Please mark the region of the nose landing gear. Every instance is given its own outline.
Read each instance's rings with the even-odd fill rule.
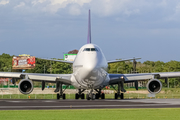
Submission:
[[[91,100],[95,100],[95,94],[93,93],[93,89],[91,89],[89,94],[86,94],[86,99],[88,100],[93,99]]]

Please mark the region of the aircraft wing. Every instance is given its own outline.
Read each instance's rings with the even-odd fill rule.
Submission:
[[[118,62],[127,61],[140,59],[142,58],[131,58],[129,59],[116,60],[106,61],[109,63],[114,63]]]
[[[158,78],[156,79],[171,78],[180,77],[180,72],[162,72],[158,73],[145,73],[129,74],[109,74],[110,81],[109,82],[110,86],[112,84],[116,84],[120,81],[124,81],[125,83],[137,81],[149,80],[151,79]]]
[[[69,61],[61,60],[51,59],[39,58],[40,59],[46,60],[59,62],[66,63],[73,64],[73,61]]]
[[[54,83],[58,81],[62,82],[64,84],[71,84],[71,78],[72,74],[46,74],[30,73],[26,73],[10,72],[0,72],[0,77],[4,78],[8,78],[23,79],[29,79],[35,81],[42,81]]]

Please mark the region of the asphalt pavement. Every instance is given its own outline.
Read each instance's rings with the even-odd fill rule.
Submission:
[[[126,108],[180,108],[180,99],[133,99],[115,100],[109,99],[101,100],[80,100],[82,99],[76,100],[54,100],[42,99],[38,100],[34,99],[0,99],[0,110],[31,110],[42,109],[40,110],[49,109],[99,109]]]

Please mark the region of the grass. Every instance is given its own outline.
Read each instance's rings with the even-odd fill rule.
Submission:
[[[180,110],[180,108],[165,108],[167,109],[162,108],[164,109],[91,109],[71,110],[10,110],[0,111],[0,114],[1,120],[115,120],[119,119],[124,120],[154,120],[179,120],[180,118],[180,114],[179,116]]]
[[[0,99],[56,99],[56,94],[31,94],[27,95],[19,94],[1,94],[0,97]],[[162,99],[171,98],[175,99],[180,98],[180,88],[164,88],[161,90],[163,91],[158,94],[156,94],[156,99]],[[127,99],[139,99],[137,98],[143,99],[150,98],[146,96],[148,95],[147,94],[139,93],[130,93],[127,92],[124,94],[124,98]],[[66,94],[66,99],[75,99],[75,94]],[[114,99],[114,94],[105,94],[105,98],[108,99]],[[127,89],[127,91],[131,91],[135,89],[130,88],[132,89]],[[142,90],[138,90],[141,91],[148,91],[144,89]]]
[[[0,99],[56,99],[56,94],[31,94],[27,95],[19,94],[7,94],[3,95],[0,95]],[[147,94],[130,93],[129,93],[125,93],[124,96],[125,99],[148,99],[146,98],[150,99],[149,98],[148,96],[147,98]],[[178,99],[180,98],[180,94],[168,94],[160,93],[156,95],[156,99],[168,99],[172,98],[174,99]],[[75,99],[75,94],[66,94],[66,99]],[[114,99],[114,94],[105,94],[105,98],[108,99]],[[150,98],[151,99],[152,99],[154,98]]]

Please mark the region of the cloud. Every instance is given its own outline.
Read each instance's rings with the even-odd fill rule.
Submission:
[[[9,0],[2,0],[1,2],[0,0],[0,5],[5,5],[9,3]]]
[[[44,10],[47,12],[55,13],[59,11],[60,9],[67,8],[70,14],[73,15],[79,15],[80,13],[80,8],[82,8],[84,4],[89,3],[92,1],[90,0],[50,0],[50,4],[44,7]],[[67,6],[71,5],[70,6],[70,7]]]
[[[180,19],[180,2],[179,2],[177,3],[176,3],[175,7],[174,5],[172,11],[171,9],[171,14],[168,16],[166,20],[169,21],[179,21]]]
[[[33,5],[33,6],[39,3],[43,3],[47,0],[35,0],[31,2]]]
[[[78,5],[72,5],[71,7],[70,5],[69,12],[71,15],[80,15],[81,13],[81,11]]]
[[[20,4],[15,6],[14,8],[18,8],[26,5],[25,4],[24,2],[20,2]]]
[[[40,14],[45,15],[46,13],[54,15],[54,14],[59,15],[59,16],[63,14],[74,15],[78,16],[79,15],[83,15],[87,14],[88,9],[91,9],[92,13],[93,14],[100,17],[107,17],[112,16],[113,19],[118,21],[119,20],[127,19],[127,17],[129,17],[134,16],[139,18],[136,19],[142,20],[142,18],[146,20],[156,19],[163,20],[161,19],[172,20],[179,19],[180,9],[179,5],[180,6],[178,1],[162,0],[156,1],[158,0],[149,0],[151,1],[144,0],[140,0],[136,1],[132,0],[26,0],[22,2],[22,0],[16,0],[18,1],[11,0],[9,6],[5,8],[1,8],[1,11],[5,11],[2,9],[6,9],[9,12],[13,11],[14,12],[10,7],[14,8],[18,8],[23,7],[23,11],[22,9],[16,9],[16,11],[19,15],[22,14],[27,14],[25,15],[32,14],[30,15],[35,14],[39,15]],[[5,4],[9,3],[9,0],[1,0],[0,4]],[[153,15],[153,19],[149,17]],[[117,16],[114,19],[113,16]],[[27,6],[25,7],[22,6]]]
[[[141,0],[139,0],[139,2],[131,0],[112,0],[114,1],[110,0],[99,0],[97,1],[92,1],[91,4],[91,8],[96,11],[97,14],[103,16],[109,16],[119,14],[126,15],[137,14],[140,12],[140,8],[142,8],[142,5],[146,5],[144,4],[146,3]]]
[[[56,14],[67,13],[71,15],[77,15],[86,14],[88,9],[90,9],[95,12],[94,13],[92,13],[102,17],[106,16],[121,15],[126,16],[141,15],[145,14],[146,15],[155,11],[158,13],[165,10],[172,11],[171,9],[175,6],[172,5],[177,5],[177,1],[173,2],[169,0],[158,0],[160,1],[154,0],[148,1],[144,0],[140,0],[136,1],[132,0],[26,0],[22,2],[22,0],[13,1],[13,0],[11,2],[11,6],[15,6],[12,8],[18,8],[24,6],[26,6],[25,10],[22,11],[23,13],[31,11],[32,14],[32,12],[39,13],[43,12],[45,13]],[[6,1],[7,2],[3,2],[4,4],[8,2]],[[20,3],[17,5],[18,1]]]

